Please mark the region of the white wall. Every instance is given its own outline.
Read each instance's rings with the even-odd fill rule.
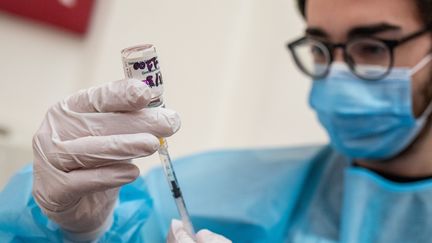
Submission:
[[[10,127],[11,135],[2,141],[7,146],[19,149],[21,155],[20,160],[31,160],[31,137],[42,119],[46,109],[56,101],[78,89],[122,78],[123,74],[120,57],[120,49],[140,43],[154,43],[157,47],[166,86],[165,98],[169,107],[178,111],[182,118],[182,128],[176,136],[169,139],[171,155],[175,157],[203,150],[230,147],[284,146],[289,145],[326,142],[326,137],[307,105],[307,94],[310,82],[296,70],[285,47],[285,42],[302,34],[303,23],[296,11],[292,0],[228,0],[210,1],[194,0],[172,1],[165,0],[153,1],[132,0],[124,1],[105,0],[98,2],[90,31],[85,38],[80,38],[59,30],[0,13],[0,66],[1,70],[0,93],[0,126]],[[16,161],[0,161],[0,185],[21,164]],[[157,164],[157,157],[137,161],[144,170],[149,165]]]

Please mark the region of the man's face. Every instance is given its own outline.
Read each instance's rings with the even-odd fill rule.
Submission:
[[[364,34],[383,39],[397,40],[422,29],[426,26],[420,17],[419,11],[414,0],[307,0],[306,12],[307,20],[307,28],[314,31],[308,31],[309,35],[316,38],[315,34],[319,32],[319,38],[334,43],[343,43],[350,39],[355,31],[361,29],[363,37]],[[397,47],[394,53],[394,67],[413,67],[432,50],[432,37],[429,33],[419,37]],[[432,65],[430,62],[428,65],[413,76],[412,90],[413,100],[413,111],[416,117],[420,116],[430,101],[431,97],[432,79]],[[335,61],[343,62],[342,49],[337,49],[334,54]]]

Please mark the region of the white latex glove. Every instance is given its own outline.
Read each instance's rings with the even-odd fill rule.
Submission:
[[[167,239],[166,243],[232,243],[232,241],[228,239],[221,235],[216,234],[210,231],[205,229],[199,231],[196,235],[196,240],[195,242],[185,230],[181,221],[173,219],[171,223],[170,229],[168,233]]]
[[[119,187],[135,180],[139,175],[139,169],[129,161],[133,158],[147,156],[155,152],[159,147],[158,137],[169,137],[180,128],[180,119],[176,112],[162,108],[145,108],[149,103],[151,96],[149,87],[140,81],[136,80],[120,80],[79,92],[54,105],[49,109],[41,126],[33,137],[34,169],[33,196],[40,207],[47,216],[59,224],[65,232],[65,237],[75,241],[86,241],[93,240],[103,234],[112,221],[112,212],[118,196]]]

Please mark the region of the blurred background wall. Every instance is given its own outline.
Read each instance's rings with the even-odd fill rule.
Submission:
[[[297,71],[285,47],[285,42],[302,35],[304,24],[296,10],[294,0],[226,0],[212,1],[194,0],[168,1],[129,0],[123,1],[107,0],[96,1],[88,32],[83,36],[0,11],[0,189],[15,171],[32,161],[31,140],[47,109],[57,101],[80,89],[123,78],[123,73],[120,56],[120,49],[141,43],[151,43],[156,45],[166,86],[165,98],[169,107],[179,112],[182,118],[182,128],[177,135],[168,140],[173,158],[205,150],[228,148],[283,146],[323,143],[328,140],[308,106],[307,99],[310,81]],[[158,164],[158,157],[152,157],[135,161],[144,172],[150,167]],[[63,1],[73,8],[73,0]]]

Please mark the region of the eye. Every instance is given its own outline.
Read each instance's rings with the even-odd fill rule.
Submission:
[[[323,49],[324,48],[316,44],[311,43],[310,47],[310,51],[314,62],[317,63],[324,63],[326,62],[328,58],[327,51]]]
[[[317,57],[323,57],[325,54],[323,50],[319,47],[314,45],[311,46],[311,51],[312,55],[316,56]]]
[[[364,39],[359,39],[352,42],[350,44],[347,48],[348,56],[352,59],[353,63],[357,64],[378,65],[387,67],[391,61],[391,55],[390,50],[385,43],[379,40],[366,38]]]
[[[383,43],[377,40],[371,40],[365,39],[367,40],[360,40],[355,42],[348,48],[349,52],[349,54],[355,58],[368,59],[372,59],[385,57],[387,56],[389,52],[387,46]]]
[[[386,48],[385,48],[382,46],[374,44],[363,44],[362,46],[361,44],[359,51],[364,55],[375,55],[375,56],[384,54],[385,52],[386,54]]]

